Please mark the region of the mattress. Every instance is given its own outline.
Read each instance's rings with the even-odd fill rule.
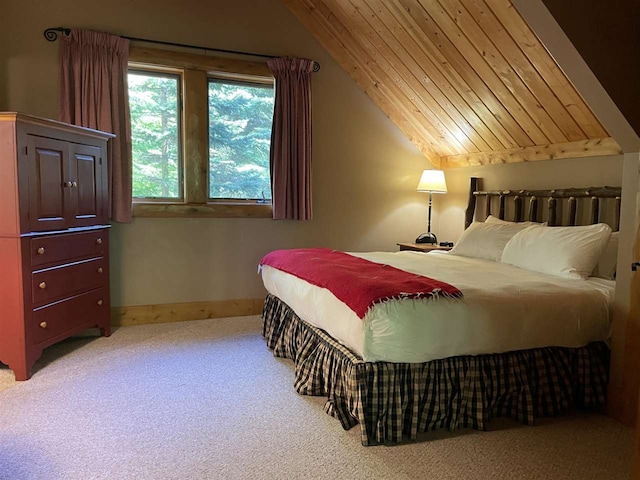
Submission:
[[[616,282],[599,279],[575,280],[551,276],[492,261],[436,252],[428,253],[403,251],[390,252],[350,253],[355,256],[447,282],[459,288],[465,296],[461,299],[406,299],[389,301],[372,306],[363,320],[329,291],[266,265],[262,267],[262,279],[267,290],[290,306],[301,319],[324,330],[366,361],[378,361],[420,363],[454,356],[487,354],[552,346],[578,348],[594,341],[606,340],[610,333],[610,311]]]

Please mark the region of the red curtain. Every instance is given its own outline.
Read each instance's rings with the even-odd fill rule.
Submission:
[[[271,59],[266,63],[276,80],[276,89],[274,115],[272,130],[270,159],[273,213],[273,219],[311,220],[312,216],[311,167],[311,76],[314,64],[312,60],[286,57]]]
[[[59,95],[59,119],[64,122],[113,133],[117,136],[110,141],[108,162],[111,203],[110,218],[119,222],[131,222],[132,193],[131,172],[131,140],[127,80],[129,41],[120,37],[104,33],[81,30],[72,30],[69,36],[63,36],[60,52],[61,71]]]

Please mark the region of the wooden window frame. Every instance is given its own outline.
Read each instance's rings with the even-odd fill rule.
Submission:
[[[239,85],[262,88],[271,88],[273,93],[275,93],[275,83],[273,77],[255,77],[239,74],[230,74],[215,72],[210,72],[207,78],[207,100],[209,103],[209,89],[210,83],[222,83],[228,85]],[[261,199],[244,199],[214,198],[210,197],[210,186],[208,183],[207,188],[207,201],[213,203],[224,203],[228,204],[230,202],[246,204],[271,204],[271,197],[267,200]],[[207,157],[207,172],[210,173],[210,159]],[[209,135],[210,131],[207,131],[207,139],[210,140]],[[207,116],[208,121],[211,119]]]
[[[180,164],[178,180],[179,197],[133,197],[133,203],[171,204],[182,203],[185,197],[184,154],[184,130],[182,126],[183,120],[183,90],[182,86],[184,82],[182,70],[168,67],[147,66],[143,66],[130,62],[128,72],[136,74],[147,74],[154,76],[177,77],[178,82],[177,103],[178,148],[178,163]]]
[[[239,200],[209,199],[208,182],[208,82],[210,77],[219,75],[228,78],[235,76],[260,77],[273,77],[265,62],[255,62],[193,54],[184,52],[155,49],[132,46],[129,53],[129,68],[139,70],[179,70],[182,76],[182,129],[183,197],[182,201],[153,200],[133,198],[133,217],[172,217],[261,218],[272,218],[272,207],[270,203],[247,200]]]

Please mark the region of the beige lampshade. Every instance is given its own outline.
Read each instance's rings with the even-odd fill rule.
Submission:
[[[444,172],[441,170],[424,170],[420,179],[417,189],[418,192],[445,193],[447,193],[447,188],[445,180]]]

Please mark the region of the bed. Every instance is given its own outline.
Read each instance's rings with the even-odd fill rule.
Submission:
[[[339,420],[345,429],[360,425],[362,445],[401,441],[430,430],[470,427],[484,431],[491,417],[506,416],[531,426],[539,416],[552,416],[574,407],[599,407],[605,405],[609,352],[606,342],[610,332],[610,311],[615,285],[611,275],[568,278],[544,271],[544,261],[532,261],[531,248],[545,251],[545,236],[552,234],[572,235],[571,244],[596,231],[602,245],[611,246],[611,230],[618,230],[620,190],[611,187],[546,191],[478,191],[478,179],[473,179],[465,221],[466,230],[452,253],[386,252],[350,253],[348,258],[422,278],[427,277],[454,287],[462,296],[386,298],[370,305],[362,317],[337,294],[278,265],[263,264],[260,271],[268,293],[263,312],[263,334],[274,355],[295,361],[295,390],[301,394],[326,396],[325,411]],[[548,229],[563,222],[575,227],[586,215],[588,227]],[[562,268],[562,261],[551,256],[549,269]],[[613,210],[612,229],[600,222]],[[528,205],[527,224],[523,215],[525,201]],[[497,202],[498,217],[490,215]],[[602,231],[609,229],[606,243]],[[504,220],[510,212],[513,222]],[[547,226],[535,224],[545,219]],[[491,242],[485,250],[482,241]]]

